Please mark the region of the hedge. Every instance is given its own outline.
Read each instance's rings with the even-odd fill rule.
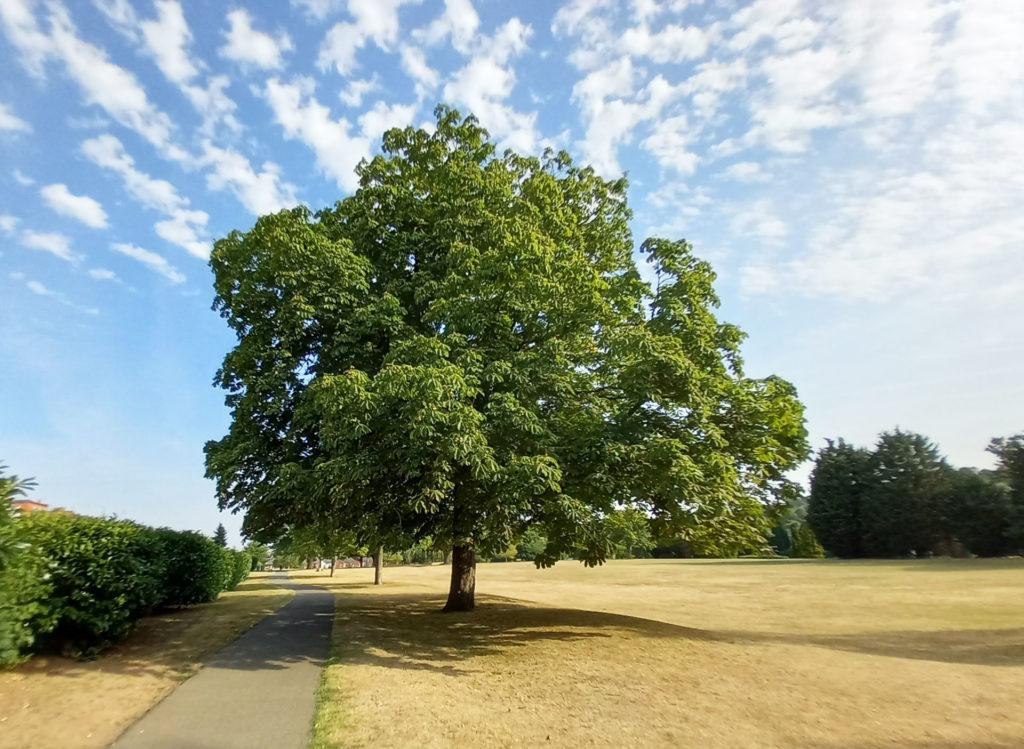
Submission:
[[[137,619],[160,607],[183,606],[213,601],[223,589],[232,589],[249,574],[250,554],[222,548],[200,533],[150,528],[130,521],[65,514],[37,512],[14,518],[6,505],[0,511],[0,665],[10,664],[30,650],[79,655],[94,653],[124,637]]]
[[[42,602],[49,594],[48,581],[40,564],[27,543],[22,539],[14,516],[6,502],[1,502],[0,507],[0,667],[9,665],[17,661],[22,651],[34,643],[35,635],[32,623],[40,618],[44,609]]]

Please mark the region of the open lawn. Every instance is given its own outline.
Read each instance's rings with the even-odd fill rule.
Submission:
[[[294,592],[270,584],[264,573],[254,573],[234,591],[224,593],[212,603],[143,618],[124,642],[88,663],[60,657],[36,657],[8,671],[0,671],[0,748],[36,748],[103,747],[111,743],[121,732],[200,666],[204,656],[212,653],[288,601]]]
[[[830,561],[618,561],[590,571],[571,561],[543,571],[528,563],[479,565],[477,612],[441,615],[449,567],[386,568],[384,589],[373,589],[371,569],[292,573],[295,578],[331,586],[338,593],[333,658],[322,679],[314,747],[433,746],[950,747],[1024,747],[1024,559],[1001,560]]]

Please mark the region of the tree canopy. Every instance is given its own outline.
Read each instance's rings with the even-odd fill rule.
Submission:
[[[532,525],[541,529],[548,543],[535,561],[548,566],[568,552],[590,565],[601,563],[614,548],[602,516],[627,505],[648,514],[660,535],[690,538],[706,547],[763,541],[762,507],[785,483],[784,474],[807,455],[802,409],[792,385],[779,377],[749,378],[742,372],[740,329],[716,319],[715,273],[683,240],[647,239],[639,249],[657,283],[647,283],[636,265],[624,179],[606,181],[562,152],[534,158],[496,150],[474,119],[439,106],[435,131],[397,128],[384,134],[382,154],[360,165],[356,193],[315,214],[302,207],[262,217],[248,232],[235,231],[215,244],[212,256],[217,308],[239,338],[216,377],[233,412],[228,435],[206,445],[208,475],[216,480],[220,507],[245,511],[244,531],[253,538],[271,538],[287,524],[314,523],[326,516],[356,533],[361,543],[386,543],[390,537],[449,539],[453,545],[453,582],[448,609],[472,609],[474,550],[504,550]]]

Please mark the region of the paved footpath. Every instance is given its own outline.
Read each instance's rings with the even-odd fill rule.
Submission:
[[[196,673],[132,726],[112,745],[118,749],[271,749],[301,749],[307,747],[314,714],[314,703],[321,670],[328,657],[335,596],[319,587],[290,583],[284,574],[271,580],[296,591],[294,598],[220,651]]]

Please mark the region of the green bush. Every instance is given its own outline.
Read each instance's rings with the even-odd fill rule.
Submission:
[[[231,565],[230,574],[226,588],[228,590],[234,590],[238,584],[248,577],[252,561],[251,555],[244,551],[227,550]]]
[[[9,665],[17,661],[25,650],[32,645],[35,639],[33,621],[43,619],[44,609],[42,602],[48,597],[50,586],[41,564],[21,535],[20,521],[11,510],[9,501],[4,500],[0,502],[0,667]]]
[[[213,601],[222,589],[224,574],[222,549],[211,539],[199,533],[161,529],[154,531],[161,548],[160,552],[164,561],[161,606],[185,606]]]
[[[153,530],[129,521],[52,513],[34,513],[21,519],[28,540],[49,578],[50,592],[33,621],[39,646],[68,654],[91,653],[123,637],[136,619],[148,613],[161,602],[166,566]]]

